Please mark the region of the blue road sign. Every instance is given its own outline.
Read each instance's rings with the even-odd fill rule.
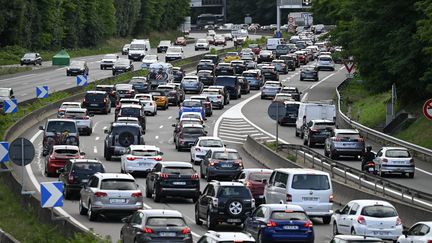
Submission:
[[[42,208],[62,207],[63,205],[63,183],[61,182],[42,182],[41,184],[40,182],[41,190],[41,204]]]
[[[78,75],[76,78],[77,87],[78,86],[87,86],[88,84],[88,76],[84,75]]]
[[[7,162],[9,159],[9,143],[7,142],[0,142],[0,162]]]
[[[42,85],[44,86],[37,86],[36,89],[36,98],[48,98],[48,86],[46,85]]]
[[[275,34],[275,38],[282,38],[282,32],[280,31],[276,31]]]
[[[16,99],[5,99],[4,102],[4,113],[16,113],[18,110],[18,104]]]

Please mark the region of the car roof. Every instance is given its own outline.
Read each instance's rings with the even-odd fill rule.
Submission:
[[[358,130],[354,129],[334,129],[334,132],[337,133],[343,133],[354,134],[358,134],[359,132]]]
[[[277,171],[284,172],[288,173],[295,174],[309,174],[326,175],[330,175],[326,172],[325,172],[317,170],[305,168],[278,168],[274,170]]]
[[[48,124],[50,122],[55,122],[59,121],[64,122],[71,122],[75,123],[75,120],[70,119],[58,118],[57,119],[55,118],[51,119],[49,119],[47,120]]]
[[[165,161],[161,162],[158,162],[164,167],[178,167],[193,168],[192,164],[188,162],[169,161]]]
[[[392,149],[397,150],[405,150],[410,151],[406,148],[402,147],[382,147],[383,150],[394,150]]]
[[[146,216],[149,217],[153,217],[155,216],[160,217],[158,216],[173,217],[183,217],[183,216],[180,212],[176,210],[158,209],[140,209],[142,210],[137,210],[141,212]]]
[[[66,105],[70,104],[77,105],[75,104],[81,105],[81,103],[79,102],[62,102],[62,105]]]
[[[213,182],[213,183],[218,185],[221,186],[233,186],[244,187],[244,184],[240,182],[230,181],[217,181],[215,180],[211,182]]]
[[[115,86],[113,85],[108,85],[98,84],[100,85],[96,85],[96,87],[107,87],[112,88]]]
[[[138,118],[136,117],[119,117],[118,116],[117,121],[138,121]]]
[[[119,173],[101,173],[99,172],[94,175],[100,177],[102,179],[110,179],[114,178],[123,179],[130,179],[135,180],[133,176],[129,174]]]
[[[233,242],[240,241],[251,241],[255,242],[254,238],[248,233],[240,232],[221,232],[211,231],[207,231],[205,234],[205,235],[217,238],[219,242],[220,241],[235,241]]]
[[[152,145],[131,145],[128,147],[132,150],[138,149],[147,150],[156,150],[160,151],[159,147]]]
[[[389,206],[394,208],[394,206],[390,203],[386,201],[382,200],[364,199],[359,199],[357,200],[353,200],[349,202],[360,204],[358,205],[363,206],[367,206],[378,205]]]
[[[87,112],[87,109],[85,108],[69,107],[68,106],[65,110],[65,112]]]
[[[142,107],[141,105],[137,104],[123,104],[121,107],[121,109],[126,108],[134,108],[141,109]]]
[[[304,210],[301,206],[292,204],[263,204],[260,206],[265,206],[269,208],[274,211],[277,210],[287,210],[300,211],[304,212]]]
[[[191,96],[189,100],[200,99],[206,99],[207,97],[203,95],[193,95],[195,96]]]
[[[325,122],[334,123],[334,121],[322,119],[314,119],[310,121],[317,122]]]

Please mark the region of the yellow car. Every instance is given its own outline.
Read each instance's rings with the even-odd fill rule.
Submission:
[[[224,62],[226,63],[229,63],[234,60],[241,60],[241,59],[238,53],[236,52],[230,52],[226,53],[226,54],[224,58]]]
[[[155,100],[157,107],[158,108],[162,108],[160,109],[166,110],[168,107],[169,103],[168,98],[165,93],[164,91],[159,91],[158,90],[150,92],[153,97],[154,101]]]

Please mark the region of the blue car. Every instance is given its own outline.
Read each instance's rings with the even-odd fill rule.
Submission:
[[[259,90],[263,84],[263,80],[261,79],[259,79],[255,77],[245,77],[248,82],[249,82],[250,88],[250,89],[254,89]]]
[[[198,76],[185,76],[181,82],[181,88],[186,92],[193,92],[197,94],[201,93],[202,90],[204,86],[202,82],[200,82]]]
[[[257,242],[301,242],[314,243],[314,232],[312,223],[304,211],[303,208],[297,205],[287,204],[262,204],[253,212],[251,216],[246,219],[244,223],[244,231],[248,232],[255,238]]]
[[[201,113],[202,118],[205,119],[205,109],[201,101],[199,100],[195,100],[187,99],[185,100],[184,100],[180,107],[179,112],[179,118],[180,118],[183,112],[197,112]]]
[[[281,87],[277,85],[269,84],[267,84],[263,86],[261,90],[261,99],[264,99],[269,98],[273,99],[276,95],[280,91]]]

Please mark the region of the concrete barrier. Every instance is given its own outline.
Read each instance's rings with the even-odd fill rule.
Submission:
[[[376,194],[366,189],[359,189],[352,185],[336,179],[332,179],[333,190],[335,195],[335,202],[340,203],[342,206],[352,200],[359,199],[366,199],[385,200],[391,202],[397,209],[404,225],[408,227],[419,221],[429,221],[432,217],[432,211],[426,210],[391,198],[383,197],[382,195]],[[278,154],[249,136],[243,146],[244,151],[259,161],[264,166],[268,168],[301,168],[303,164],[298,164]]]

